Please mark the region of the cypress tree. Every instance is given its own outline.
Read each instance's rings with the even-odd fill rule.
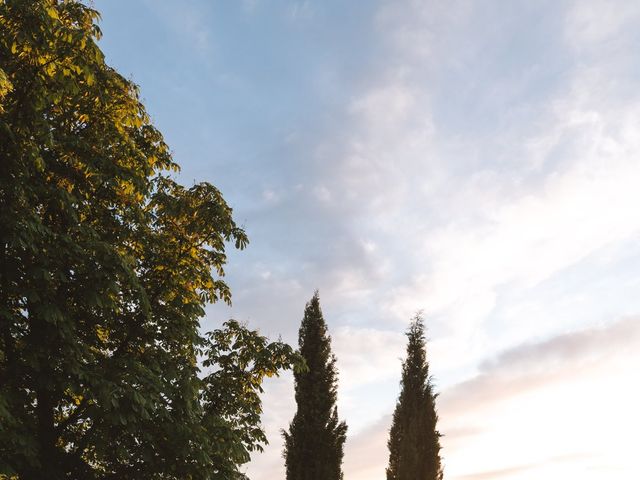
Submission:
[[[337,394],[337,382],[336,359],[331,350],[331,340],[320,307],[317,290],[312,299],[307,303],[299,332],[299,343],[300,353],[307,363],[308,372],[294,372],[297,409],[288,431],[282,432],[285,442],[284,453],[287,480],[339,480],[343,478],[341,470],[347,427],[344,421],[339,421],[336,404]]]
[[[388,480],[441,480],[443,476],[440,455],[440,434],[437,429],[438,418],[435,406],[435,396],[429,373],[429,367],[426,356],[424,324],[419,314],[414,317],[407,332],[408,342],[406,359],[403,364],[400,395],[394,413],[388,444],[389,452],[389,464],[386,472]]]

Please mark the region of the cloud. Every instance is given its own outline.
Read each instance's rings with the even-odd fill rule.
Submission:
[[[531,465],[527,465],[507,468],[485,472],[473,474],[454,477],[458,480],[489,480],[512,477],[513,475],[526,471],[535,470],[540,464],[533,464]]]
[[[632,2],[619,2],[608,0],[593,0],[587,3],[578,1],[574,2],[569,13],[566,18],[566,39],[575,49],[580,50],[587,48],[608,48],[607,43],[620,47],[620,40],[626,40],[628,29],[634,29],[640,16],[640,6]]]
[[[574,474],[589,465],[605,465],[608,457],[620,458],[632,433],[638,426],[632,411],[640,393],[629,388],[635,371],[640,365],[640,356],[635,347],[640,339],[640,317],[624,318],[605,327],[584,329],[555,336],[541,342],[522,344],[482,362],[477,375],[444,391],[439,399],[445,458],[455,466],[449,474],[463,477],[500,466],[506,471],[524,465],[536,469],[535,474],[557,476],[559,471]],[[470,427],[477,430],[466,439],[448,438],[447,431]],[[533,472],[509,472],[508,479],[536,478]],[[562,466],[553,466],[553,457],[568,456]],[[616,400],[623,391],[625,400]]]
[[[444,4],[440,2],[431,0],[411,0],[400,2],[385,0],[381,4],[376,16],[376,25],[379,30],[386,32],[388,43],[400,55],[394,58],[401,63],[406,70],[422,61],[429,60],[436,62],[442,60],[449,61],[446,49],[443,45],[449,37],[448,33],[464,26],[472,12],[471,2],[464,0],[451,1]]]
[[[454,418],[472,409],[495,407],[496,403],[510,401],[514,396],[580,375],[591,374],[595,371],[606,370],[614,360],[627,358],[634,353],[635,347],[640,340],[640,317],[631,317],[614,323],[606,327],[582,330],[553,337],[545,341],[525,344],[512,348],[480,364],[478,375],[443,392],[440,400],[443,415]]]
[[[632,58],[638,7],[603,1],[538,3],[398,1],[372,3],[340,42],[360,41],[352,54],[337,58],[332,46],[335,39],[294,28],[304,44],[305,61],[297,57],[283,63],[299,73],[294,82],[310,82],[305,90],[297,85],[281,85],[289,116],[257,148],[259,160],[236,166],[246,150],[231,150],[229,163],[216,164],[216,175],[241,174],[234,182],[234,209],[246,225],[253,244],[242,255],[231,254],[228,280],[234,294],[234,308],[210,307],[208,322],[231,315],[293,343],[305,303],[318,286],[339,362],[341,414],[356,426],[348,440],[346,465],[350,478],[382,478],[387,419],[366,428],[393,406],[404,340],[401,330],[416,309],[425,308],[431,337],[430,358],[443,392],[440,400],[447,455],[456,475],[527,476],[514,470],[549,460],[551,454],[533,460],[515,455],[511,466],[486,453],[495,462],[483,464],[473,451],[475,445],[503,444],[503,435],[520,435],[504,425],[496,412],[503,406],[515,425],[519,417],[508,409],[529,404],[529,395],[551,396],[566,383],[587,383],[618,355],[599,344],[626,345],[620,354],[632,357],[624,338],[638,338],[632,319],[603,329],[584,328],[594,323],[595,295],[566,312],[532,294],[543,285],[556,282],[560,298],[586,297],[584,281],[563,282],[568,271],[581,265],[610,280],[609,292],[621,273],[606,256],[617,250],[614,260],[624,260],[629,244],[640,236],[639,138],[640,106]],[[251,464],[253,479],[282,476],[278,431],[292,417],[291,382],[271,387],[265,397],[265,422],[275,445]],[[205,27],[197,10],[188,8],[170,21],[191,43],[207,48],[215,43],[215,33]],[[329,9],[307,21],[315,13],[308,2],[293,2],[280,11],[305,27],[327,22]],[[261,80],[247,82],[248,91],[271,95],[272,62],[250,72]],[[244,2],[253,19],[261,21],[260,39],[282,24],[265,15],[261,2]],[[636,299],[609,307],[607,315],[636,310]],[[260,139],[264,129],[260,122],[247,133]],[[265,59],[285,58],[264,46]],[[235,113],[251,95],[232,101]],[[249,109],[258,117],[265,111],[262,103]],[[279,47],[295,40],[281,33]],[[487,353],[505,351],[487,361]],[[375,451],[376,463],[365,456]]]
[[[636,160],[640,147],[640,138],[635,127],[640,119],[639,98],[620,95],[621,80],[612,83],[608,70],[578,68],[566,74],[560,88],[552,89],[528,121],[500,132],[499,139],[469,132],[466,141],[447,144],[448,135],[434,116],[436,140],[430,151],[446,156],[438,162],[453,170],[460,159],[477,157],[466,175],[457,177],[441,173],[443,184],[413,195],[413,204],[421,207],[423,223],[416,222],[412,227],[412,250],[416,259],[411,280],[398,284],[386,298],[388,314],[404,318],[418,306],[445,319],[452,335],[471,330],[486,320],[498,301],[498,292],[504,288],[530,288],[558,274],[612,244],[634,238],[640,231],[640,221],[633,211],[640,198],[639,190],[634,186],[640,175],[640,165]],[[411,206],[403,205],[403,211],[411,211]]]
[[[451,477],[456,480],[489,480],[507,478],[518,478],[523,474],[527,474],[540,475],[540,470],[551,467],[557,466],[560,464],[577,460],[583,460],[590,457],[581,454],[574,454],[547,458],[540,462],[536,463],[520,465],[512,467],[459,476]]]
[[[353,480],[369,480],[375,478],[384,478],[384,471],[388,457],[387,443],[388,437],[388,433],[391,423],[391,415],[386,415],[366,429],[354,436],[349,436],[345,448],[345,457],[344,466],[345,478],[349,478]]]
[[[252,456],[251,463],[246,466],[245,471],[249,478],[258,480],[263,479],[285,478],[284,461],[281,454],[283,446],[281,431],[287,429],[295,411],[293,375],[289,373],[277,378],[268,379],[265,383],[263,397],[265,401],[270,400],[262,419],[263,425],[269,444],[266,449],[266,453],[255,452]]]
[[[639,148],[640,136],[630,132],[630,124],[624,125],[612,136],[604,132],[605,122],[597,116],[577,120],[576,128],[585,141],[575,153],[576,163],[566,170],[551,173],[538,191],[525,192],[507,202],[487,197],[471,185],[469,195],[477,200],[474,207],[483,218],[471,224],[450,223],[425,236],[421,258],[431,259],[427,274],[419,274],[412,284],[398,287],[388,309],[406,315],[417,298],[423,298],[431,312],[436,313],[464,304],[459,302],[472,302],[472,308],[463,310],[456,325],[463,328],[471,322],[482,320],[492,309],[497,287],[509,282],[516,282],[524,287],[534,286],[611,243],[630,238],[640,232],[640,222],[633,213],[634,206],[640,201],[640,191],[633,186],[640,175],[640,166],[633,156]],[[637,116],[633,115],[627,120],[634,123]],[[475,315],[465,310],[476,310]]]
[[[604,405],[596,410],[603,395],[594,393],[607,386],[613,372],[622,374],[620,381],[631,381],[636,368],[640,367],[640,355],[636,348],[640,339],[640,317],[629,317],[600,328],[589,328],[555,336],[540,342],[523,344],[486,359],[475,377],[445,389],[439,397],[440,430],[443,434],[443,453],[446,465],[454,464],[454,468],[446,471],[447,477],[459,480],[499,478],[520,479],[545,472],[555,479],[554,472],[564,470],[575,473],[588,464],[611,472],[605,460],[610,451],[626,441],[625,431],[615,423],[633,414],[633,403],[639,391],[621,407],[624,411],[612,412]],[[345,476],[356,479],[383,478],[387,455],[386,445],[391,416],[386,415],[348,440],[345,463]],[[551,450],[538,444],[539,453],[533,455],[535,461],[520,461],[531,447],[526,437],[538,438],[539,431],[521,431],[517,440],[510,437],[514,432],[500,417],[506,416],[510,422],[514,415],[518,418],[516,430],[534,422],[563,441],[572,437],[573,422],[555,423],[556,417],[544,419],[548,401],[557,403],[559,418],[575,416],[561,409],[580,401],[578,419],[586,411],[592,411],[590,424],[593,431],[581,442],[566,445],[560,450],[550,438]],[[487,462],[481,458],[487,447],[497,449],[490,454],[493,465],[504,465],[500,468],[485,469]],[[514,440],[519,453],[509,456],[503,446]],[[604,444],[597,435],[603,431],[617,432],[619,436],[610,435]],[[593,390],[591,397],[581,397],[586,390]],[[480,452],[480,456],[471,454],[474,450]],[[614,397],[617,392],[613,391],[608,394]]]
[[[406,339],[403,332],[378,330],[371,328],[362,328],[350,326],[341,326],[332,335],[333,349],[339,361],[340,371],[340,383],[346,389],[353,389],[369,383],[377,382],[390,378],[399,378],[400,366],[400,359],[404,354]]]

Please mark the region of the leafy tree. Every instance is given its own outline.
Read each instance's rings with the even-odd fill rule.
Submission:
[[[169,176],[178,168],[160,134],[151,124],[134,85],[108,66],[96,43],[100,35],[97,11],[73,0],[0,0],[0,476],[20,479],[214,479],[243,478],[237,468],[266,441],[259,421],[261,380],[298,359],[286,344],[272,343],[234,321],[204,337],[198,332],[205,302],[230,301],[230,291],[222,279],[227,241],[242,249],[247,243],[246,233],[233,222],[231,210],[215,187],[205,182],[186,189]],[[202,359],[207,372],[200,372],[198,358]]]
[[[408,330],[407,357],[403,364],[401,387],[401,392],[394,413],[388,444],[389,452],[389,464],[386,472],[388,480],[441,480],[443,475],[440,454],[440,434],[437,429],[437,415],[433,387],[429,374],[429,367],[426,356],[424,325],[421,315],[416,315]]]
[[[343,478],[341,470],[347,427],[344,421],[339,422],[336,404],[337,396],[337,383],[336,358],[331,352],[331,340],[320,308],[318,291],[306,306],[299,333],[299,350],[309,370],[305,372],[294,372],[297,409],[288,431],[283,433],[285,441],[284,455],[286,462],[286,475],[288,480],[338,480]]]

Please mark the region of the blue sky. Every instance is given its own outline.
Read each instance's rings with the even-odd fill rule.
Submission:
[[[173,150],[184,183],[207,180],[219,187],[251,238],[247,251],[230,253],[227,280],[234,294],[234,307],[210,306],[203,328],[211,328],[232,315],[271,336],[295,342],[304,304],[318,287],[340,367],[340,412],[350,426],[345,459],[345,479],[384,479],[387,431],[398,388],[405,329],[415,311],[423,309],[429,331],[429,359],[438,388],[446,477],[453,480],[567,478],[628,480],[640,476],[630,447],[640,426],[637,413],[640,324],[640,187],[640,60],[640,4],[620,0],[490,1],[377,0],[358,2],[271,0],[219,1],[95,0],[105,38],[100,42],[110,64],[138,84],[151,116]],[[264,419],[272,444],[247,467],[252,480],[284,478],[279,430],[286,427],[295,409],[290,375],[267,383]]]

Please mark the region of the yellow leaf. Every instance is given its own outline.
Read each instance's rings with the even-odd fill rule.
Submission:
[[[50,17],[54,19],[59,19],[59,16],[57,11],[55,7],[51,6],[52,7],[47,8],[47,13],[49,16]]]
[[[96,333],[98,337],[101,342],[105,342],[107,341],[109,337],[108,330],[101,327],[97,327],[96,329]]]

